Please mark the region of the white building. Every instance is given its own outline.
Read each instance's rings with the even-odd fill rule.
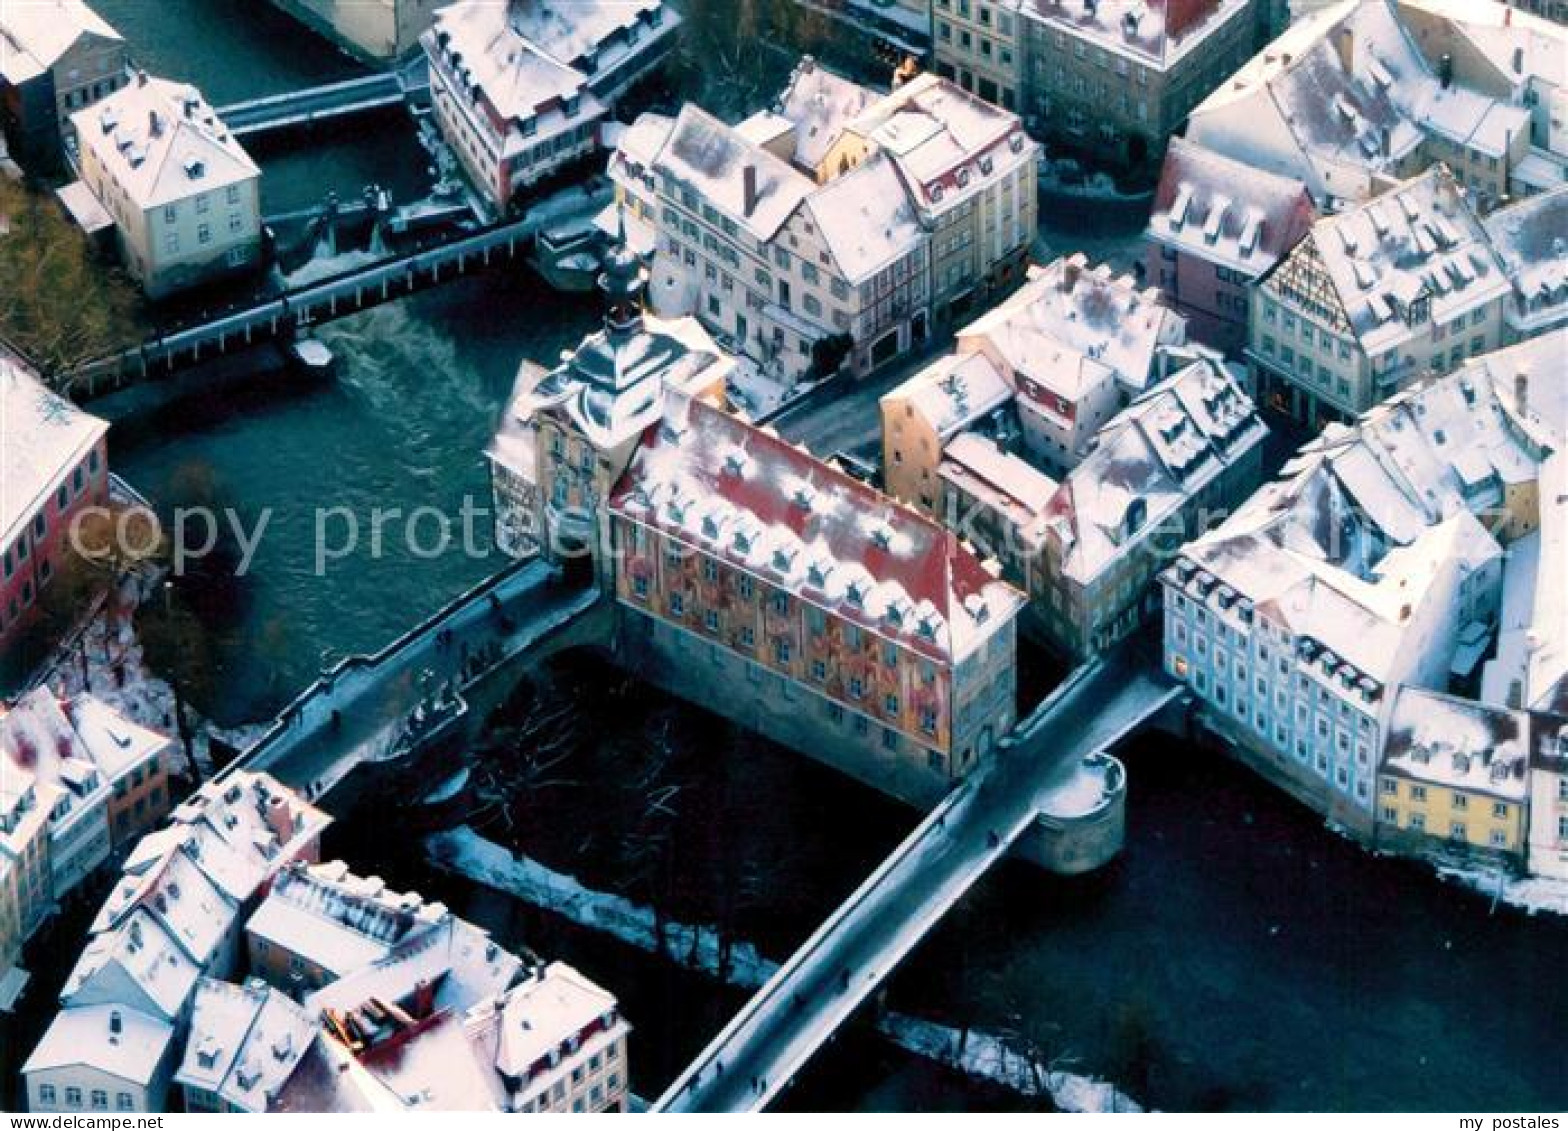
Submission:
[[[82,181],[114,219],[125,264],[150,296],[157,298],[218,276],[256,266],[260,258],[261,236],[259,189],[260,170],[194,87],[138,74],[135,81],[93,107],[78,112],[71,118],[78,138]]]
[[[1260,398],[1310,426],[1352,418],[1424,375],[1450,372],[1466,360],[1497,349],[1504,340],[1503,315],[1512,293],[1509,277],[1461,188],[1444,166],[1438,166],[1351,210],[1319,219],[1307,237],[1258,284],[1252,306],[1248,353]]]
[[[1312,12],[1288,29],[1190,113],[1187,140],[1306,185],[1320,209],[1330,211],[1374,197],[1388,181],[1412,177],[1438,161],[1446,162],[1483,212],[1506,200],[1563,182],[1568,150],[1539,125],[1541,89],[1527,77],[1527,68],[1540,66],[1546,86],[1560,92],[1564,40],[1560,29],[1517,32],[1508,26],[1505,6],[1481,0],[1464,5],[1477,18],[1474,39],[1487,41],[1488,67],[1463,65],[1454,50],[1422,51],[1440,33],[1445,43],[1462,37],[1450,22],[1428,18],[1442,0],[1397,4],[1395,0],[1346,0]],[[1507,60],[1505,72],[1497,71],[1498,56]],[[1522,35],[1530,41],[1502,46]]]
[[[430,63],[432,97],[438,128],[479,192],[497,209],[505,213],[520,192],[592,154],[599,145],[599,131],[620,95],[659,64],[673,46],[681,17],[663,0],[462,0],[436,12],[433,26],[420,38]]]
[[[87,696],[62,704],[46,687],[26,693],[8,709],[0,708],[0,901],[0,986],[9,977],[17,990],[21,986],[9,972],[32,931],[146,821],[158,819],[168,809],[167,768],[172,740],[132,723],[102,702]],[[134,804],[137,824],[125,820]],[[137,801],[129,800],[134,781]]]
[[[1205,720],[1261,771],[1359,834],[1370,834],[1375,818],[1374,781],[1396,692],[1404,686],[1443,690],[1473,678],[1486,641],[1497,633],[1505,590],[1518,583],[1505,576],[1501,540],[1516,545],[1540,522],[1537,502],[1551,491],[1543,458],[1562,443],[1561,396],[1521,406],[1520,390],[1557,379],[1565,334],[1477,359],[1455,374],[1399,393],[1349,427],[1332,425],[1220,528],[1188,545],[1162,579],[1165,589],[1165,666],[1202,702]]]
[[[186,1112],[225,1112],[266,1113],[270,1100],[277,1095],[308,1050],[317,1030],[312,1015],[281,992],[254,978],[240,985],[204,977],[198,982],[191,1008],[189,1035],[175,1081],[182,1087]]]
[[[51,169],[63,155],[63,147],[70,135],[70,116],[124,86],[130,79],[129,57],[123,37],[82,0],[13,0],[0,6],[0,123],[20,159]]]
[[[673,120],[646,114],[626,132],[609,167],[631,214],[639,249],[654,256],[652,302],[661,313],[693,313],[785,389],[804,376],[836,365],[838,352],[817,352],[835,338],[848,344],[848,366],[861,375],[928,339],[934,323],[954,318],[988,294],[1016,282],[1035,230],[1037,146],[1023,132],[1018,119],[933,76],[920,76],[881,97],[823,70],[809,57],[802,61],[775,106],[732,128],[690,104]]]
[[[59,996],[62,1007],[22,1069],[31,1111],[165,1111],[167,1089],[175,1071],[196,985],[204,975],[224,976],[234,969],[243,917],[277,871],[294,859],[315,859],[322,831],[330,819],[263,774],[238,773],[209,782],[174,809],[168,827],[143,837],[126,859],[122,875],[94,921],[89,939]]]

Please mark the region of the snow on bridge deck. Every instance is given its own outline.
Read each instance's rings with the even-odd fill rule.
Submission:
[[[1180,692],[1154,672],[1120,656],[1082,666],[1006,740],[995,756],[948,796],[758,992],[653,1106],[654,1111],[751,1111],[763,1108],[963,895],[1055,801],[1077,815],[1080,765],[1084,757],[1108,748],[1170,703]]]

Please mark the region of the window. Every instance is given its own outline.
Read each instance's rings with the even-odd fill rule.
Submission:
[[[1506,803],[1498,802],[1493,804],[1492,813],[1495,819],[1506,819],[1509,815],[1509,808]]]
[[[76,1107],[80,1107],[82,1103],[82,1093],[79,1087],[71,1086],[66,1087],[66,1102],[67,1106]]]
[[[861,677],[856,676],[849,679],[849,693],[852,698],[856,700],[862,699],[864,694],[864,683]]]
[[[1452,797],[1452,808],[1456,810],[1465,810],[1468,806],[1468,796],[1455,790]]]
[[[1451,822],[1450,829],[1450,838],[1458,840],[1462,840],[1466,838],[1466,827],[1464,822]]]
[[[55,1086],[50,1084],[42,1084],[39,1093],[41,1102],[48,1104],[56,1103],[57,1095]]]
[[[1387,778],[1382,780],[1381,789],[1383,794],[1393,796],[1397,796],[1398,789],[1397,784],[1393,779]]]
[[[206,244],[211,242],[211,228],[209,223],[204,222],[198,225],[198,241],[202,244]]]
[[[899,710],[899,697],[895,694],[890,693],[885,696],[884,709],[886,714],[893,715],[897,715]]]
[[[669,609],[670,613],[673,617],[680,618],[684,616],[685,606],[683,593],[674,593],[670,596],[669,605]]]
[[[93,1089],[91,1092],[91,1105],[92,1109],[102,1111],[108,1108],[108,1099],[106,1090],[101,1089]]]
[[[1412,800],[1422,802],[1426,801],[1427,797],[1426,787],[1422,785],[1412,785],[1410,788],[1410,795]]]
[[[1411,830],[1418,831],[1424,831],[1425,827],[1425,819],[1423,814],[1417,813],[1410,814],[1408,826]]]

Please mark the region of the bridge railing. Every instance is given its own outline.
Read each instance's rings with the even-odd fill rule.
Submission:
[[[839,906],[776,972],[764,987],[753,996],[655,1103],[652,1111],[667,1111],[722,1054],[729,1044],[772,1005],[795,974],[816,958],[826,943],[926,841],[933,831],[945,829],[948,817],[974,793],[979,767],[954,788]],[[1093,660],[1077,667],[1031,714],[1028,721],[1041,718],[1077,685],[1102,667],[1101,661]]]

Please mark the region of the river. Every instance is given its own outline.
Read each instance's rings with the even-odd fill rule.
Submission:
[[[894,981],[892,1002],[905,1011],[1024,1034],[1041,1048],[1116,1079],[1140,1101],[1167,1108],[1564,1109],[1568,1096],[1557,1050],[1568,994],[1559,966],[1568,934],[1558,922],[1533,922],[1431,880],[1418,866],[1372,859],[1223,758],[1173,741],[1149,739],[1133,749],[1128,852],[1104,874],[1069,882],[1014,868],[983,883]],[[335,384],[302,391],[255,390],[171,409],[115,428],[111,442],[115,469],[166,507],[211,492],[253,525],[264,511],[273,515],[221,646],[212,710],[229,722],[259,715],[311,679],[324,657],[375,648],[495,567],[456,553],[425,560],[391,537],[378,558],[368,540],[318,577],[313,569],[314,509],[344,506],[365,522],[376,508],[456,507],[489,491],[481,454],[522,356],[549,360],[594,323],[595,303],[552,295],[527,275],[495,273],[342,321],[320,331],[341,361]],[[259,0],[95,0],[149,70],[198,82],[216,104],[357,74],[358,67]],[[406,198],[424,183],[425,158],[407,131],[334,131],[314,152],[298,145],[258,148],[268,212],[307,206],[330,188],[348,196],[373,179]],[[855,828],[865,850],[839,861],[818,902],[852,888],[866,859],[897,840],[910,817],[823,770],[758,743],[772,780],[790,778],[782,818],[803,841],[823,829]],[[803,1079],[799,1102],[877,1108],[993,1102],[996,1098],[893,1057],[834,1045]],[[647,963],[562,930],[545,941],[662,1019],[638,1019],[650,1049],[666,1041],[691,1050],[706,1036],[671,1016],[716,1023],[725,1004],[704,985],[673,975],[648,979]],[[460,900],[511,944],[538,938],[537,918],[480,897]],[[1084,217],[1048,217],[1045,243],[1067,247]],[[674,1065],[650,1052],[659,1067],[638,1082],[648,1090]]]

